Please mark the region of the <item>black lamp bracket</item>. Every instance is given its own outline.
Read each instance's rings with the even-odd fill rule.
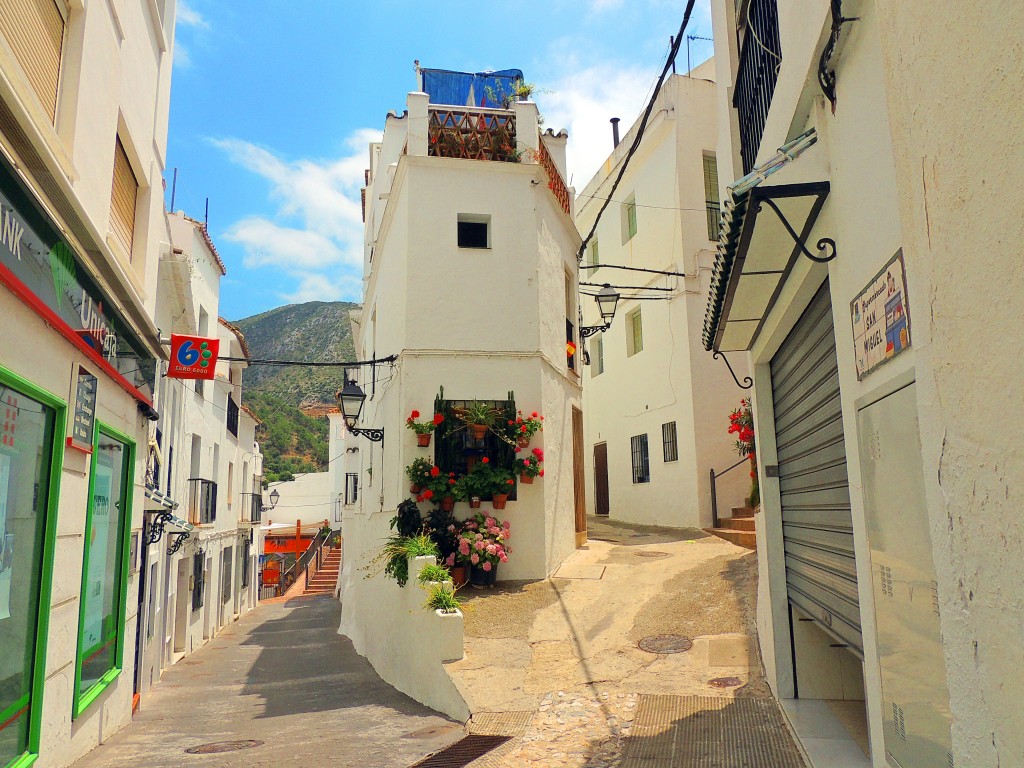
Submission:
[[[163,535],[165,524],[171,520],[172,514],[168,511],[159,511],[151,513],[155,516],[149,521],[146,533],[146,543],[149,545],[157,543]]]
[[[362,436],[371,441],[372,442],[383,442],[384,436],[384,430],[377,428],[364,428],[348,427],[348,431],[355,436]]]
[[[610,325],[591,326],[581,327],[579,331],[581,338],[585,339],[600,332],[605,332],[611,326]]]
[[[766,205],[772,209],[803,254],[812,261],[818,263],[826,263],[834,259],[837,254],[836,241],[830,238],[820,238],[817,242],[818,252],[828,252],[826,256],[818,256],[810,252],[806,246],[806,242],[798,235],[779,208],[771,198],[762,198],[756,210],[760,212],[762,205]]]
[[[172,555],[179,551],[184,544],[186,540],[190,538],[190,532],[185,532],[171,534],[174,538],[173,543],[168,547],[167,551],[168,555]]]
[[[725,363],[734,381],[739,388],[746,390],[752,389],[753,385],[753,379],[749,376],[744,376],[742,383],[737,377],[729,362],[723,353],[715,350],[713,354],[713,359],[721,358]]]

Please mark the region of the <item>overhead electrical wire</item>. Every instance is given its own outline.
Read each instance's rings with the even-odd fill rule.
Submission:
[[[695,275],[687,275],[684,273],[646,268],[632,267],[600,263],[598,264],[580,264],[578,269],[594,269],[605,268],[664,275],[678,277],[692,277]]]
[[[587,246],[595,233],[599,222],[604,212],[607,208],[628,166],[630,160],[638,149],[662,86],[665,79],[674,62],[679,50],[696,0],[688,0],[680,28],[674,39],[662,71],[657,81],[653,92],[640,120],[634,140],[623,158],[617,175],[609,191],[608,199],[604,201],[598,212],[590,231],[582,241],[577,254],[577,261],[581,262]]]
[[[580,281],[578,285],[591,287],[602,288],[606,286],[617,289],[628,290],[642,290],[668,292],[676,290],[672,288],[648,286],[630,285],[619,285],[604,283],[596,283]],[[587,293],[586,295],[599,295],[595,294]]]

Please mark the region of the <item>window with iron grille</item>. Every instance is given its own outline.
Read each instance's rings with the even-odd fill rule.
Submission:
[[[233,577],[232,570],[233,547],[227,547],[222,550],[222,602],[228,602],[231,597],[232,581]]]
[[[250,573],[251,541],[244,540],[241,547],[240,566],[240,587],[245,588],[249,586],[250,580]]]
[[[644,483],[650,482],[648,442],[647,433],[631,437],[631,448],[633,480],[633,484]]]
[[[204,591],[205,585],[204,572],[204,563],[205,553],[201,550],[193,555],[193,581],[192,604],[192,611],[197,611],[203,607],[204,603]]]
[[[758,153],[782,60],[777,7],[777,0],[749,0],[743,19],[737,19],[738,35],[742,36],[738,67],[733,90],[733,105],[737,111],[741,155],[744,175],[752,170]]]
[[[237,438],[238,432],[239,408],[233,399],[232,395],[228,394],[226,414],[226,424],[228,432]]]
[[[675,421],[662,424],[663,448],[664,462],[672,462],[678,460],[677,432]]]
[[[703,158],[704,181],[706,205],[708,237],[709,241],[717,241],[719,237],[721,212],[720,205],[717,160],[715,156],[705,154]]]
[[[434,462],[444,474],[453,472],[458,476],[466,475],[474,464],[485,456],[496,466],[514,468],[516,455],[513,447],[496,436],[490,429],[483,439],[475,440],[455,413],[457,409],[466,407],[471,400],[445,400],[443,387],[435,400],[435,412],[443,415],[444,419],[434,432]],[[507,400],[480,400],[498,411],[499,425],[517,417],[514,395],[510,390]],[[518,484],[513,484],[508,499],[516,500]]]
[[[358,499],[358,473],[346,473],[345,478],[345,505],[351,505],[356,503]]]

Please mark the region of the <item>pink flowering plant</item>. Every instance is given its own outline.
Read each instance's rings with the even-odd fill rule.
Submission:
[[[533,449],[529,455],[524,458],[516,457],[520,474],[530,477],[543,477],[544,473],[542,465],[544,458],[543,450],[538,447]]]
[[[478,513],[464,522],[458,538],[458,550],[447,558],[446,564],[450,566],[457,563],[469,566],[478,566],[489,573],[500,563],[507,562],[510,550],[506,543],[510,536],[510,525],[508,521],[502,521],[482,513]]]

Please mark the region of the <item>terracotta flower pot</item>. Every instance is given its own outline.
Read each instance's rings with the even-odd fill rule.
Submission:
[[[481,498],[473,496],[469,500],[469,507],[473,509],[477,509],[481,507]]]
[[[459,588],[465,585],[467,581],[467,567],[463,565],[455,565],[448,568],[454,587]]]
[[[420,485],[413,483],[410,486],[410,493],[415,494],[419,494],[422,489]]]
[[[517,443],[518,447],[522,448],[526,448],[530,444],[531,440],[530,436],[523,435],[517,436]]]
[[[533,484],[534,480],[533,476],[528,475],[524,473],[521,473],[520,478],[520,483],[525,484]]]
[[[502,493],[500,494],[493,494],[492,499],[492,504],[494,509],[504,509],[508,498],[508,493]]]
[[[418,447],[429,447],[431,440],[431,433],[416,434],[417,439],[417,443]]]
[[[444,496],[441,500],[441,506],[442,510],[447,511],[452,511],[455,504],[455,500],[453,496]]]
[[[485,438],[487,433],[488,427],[482,424],[472,424],[468,426],[472,436],[475,440],[480,440]]]

